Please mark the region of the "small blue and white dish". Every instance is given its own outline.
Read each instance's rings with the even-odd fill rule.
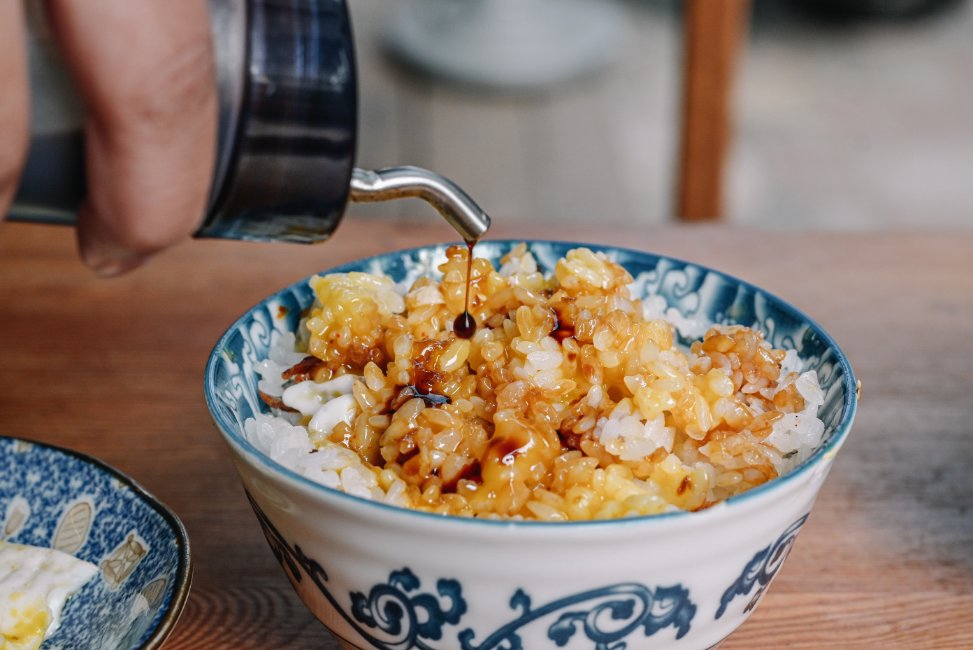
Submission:
[[[406,510],[345,494],[311,481],[270,459],[246,440],[244,421],[267,409],[257,391],[257,367],[281,333],[295,331],[302,312],[313,303],[313,294],[305,279],[265,299],[232,324],[213,349],[204,378],[208,407],[230,450],[249,499],[272,550],[301,599],[347,648],[450,650],[550,649],[606,650],[664,648],[693,650],[713,647],[744,623],[782,566],[807,518],[837,453],[849,434],[857,407],[857,383],[848,360],[831,336],[800,310],[749,283],[692,263],[628,249],[534,240],[527,244],[544,273],[570,249],[583,246],[605,253],[632,273],[635,298],[663,298],[674,316],[702,324],[740,324],[758,328],[775,347],[795,349],[806,369],[816,370],[825,399],[818,413],[825,426],[823,441],[812,456],[788,474],[707,509],[617,520],[553,523],[455,518]],[[445,256],[446,245],[401,251],[348,264],[328,272],[380,272],[407,286],[423,273],[433,275]],[[495,264],[518,242],[478,242],[475,253]]]
[[[58,630],[43,644],[42,649],[95,648],[102,650],[159,649],[174,626],[189,594],[192,569],[188,537],[182,524],[174,514],[130,478],[98,460],[74,451],[20,438],[0,437],[0,537],[7,542],[54,548],[95,564],[99,572],[66,602]]]

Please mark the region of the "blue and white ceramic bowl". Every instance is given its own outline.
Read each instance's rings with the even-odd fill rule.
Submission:
[[[58,630],[41,646],[46,649],[95,648],[102,650],[159,649],[173,627],[183,607],[190,588],[191,566],[188,537],[181,522],[164,506],[124,474],[91,457],[73,451],[17,438],[0,437],[0,514],[3,518],[2,539],[10,542],[55,548],[98,565],[99,573],[67,601]]]
[[[794,472],[704,511],[609,521],[557,523],[485,521],[436,516],[375,503],[317,485],[260,454],[242,435],[244,420],[265,408],[257,393],[256,363],[266,357],[274,332],[295,330],[300,314],[314,299],[304,280],[260,302],[231,326],[214,348],[206,369],[205,392],[210,410],[231,451],[252,506],[276,557],[305,604],[349,648],[452,650],[709,648],[743,623],[778,572],[807,517],[836,454],[849,433],[857,405],[856,382],[848,360],[828,334],[798,310],[750,284],[694,264],[631,250],[588,246],[607,253],[631,272],[643,296],[660,295],[684,316],[705,323],[737,323],[758,327],[775,346],[794,348],[818,374],[826,399],[818,414],[826,424],[826,443]],[[445,245],[388,254],[336,268],[331,271],[380,271],[406,283],[423,273],[433,273],[444,256]],[[546,271],[575,244],[529,241],[530,248]],[[475,252],[496,262],[515,242],[480,242]]]

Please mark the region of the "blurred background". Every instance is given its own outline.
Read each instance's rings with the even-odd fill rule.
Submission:
[[[359,56],[360,124],[358,164],[365,167],[413,164],[431,168],[456,180],[496,219],[527,219],[554,224],[575,221],[658,224],[675,221],[680,136],[684,50],[684,3],[670,0],[454,0],[349,0]],[[973,221],[973,2],[962,0],[753,0],[749,6],[730,96],[731,126],[723,178],[723,220],[729,223],[773,228],[894,229],[970,229]],[[350,207],[352,213],[437,217],[419,202],[403,201]],[[529,57],[533,64],[514,72],[503,68],[506,58]],[[559,17],[540,16],[553,5]]]

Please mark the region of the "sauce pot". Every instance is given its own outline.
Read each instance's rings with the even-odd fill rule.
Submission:
[[[351,22],[345,0],[208,0],[219,100],[217,153],[206,218],[196,236],[263,241],[317,242],[328,238],[339,224],[348,201],[378,201],[406,197],[422,198],[433,205],[467,241],[476,241],[491,221],[463,191],[443,176],[415,167],[397,167],[373,171],[354,168],[357,134],[357,78]],[[9,216],[13,220],[72,224],[85,192],[83,127],[84,110],[48,30],[41,3],[28,3],[28,39],[31,92],[31,140],[27,162]]]

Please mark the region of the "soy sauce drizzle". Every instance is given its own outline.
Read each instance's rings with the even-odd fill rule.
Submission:
[[[564,340],[575,336],[575,328],[571,325],[564,322],[564,318],[559,310],[555,309],[555,325],[550,335],[558,341],[563,342]]]
[[[423,392],[417,386],[411,385],[403,387],[395,397],[389,403],[389,412],[396,411],[412,398],[419,398],[423,400],[427,407],[433,407],[451,403],[451,397],[435,393]]]
[[[468,262],[464,311],[454,320],[453,327],[454,333],[461,338],[468,339],[472,337],[476,330],[477,325],[475,319],[469,311],[469,302],[472,272],[473,254],[473,249],[476,243],[476,239],[467,241],[468,251]]]

